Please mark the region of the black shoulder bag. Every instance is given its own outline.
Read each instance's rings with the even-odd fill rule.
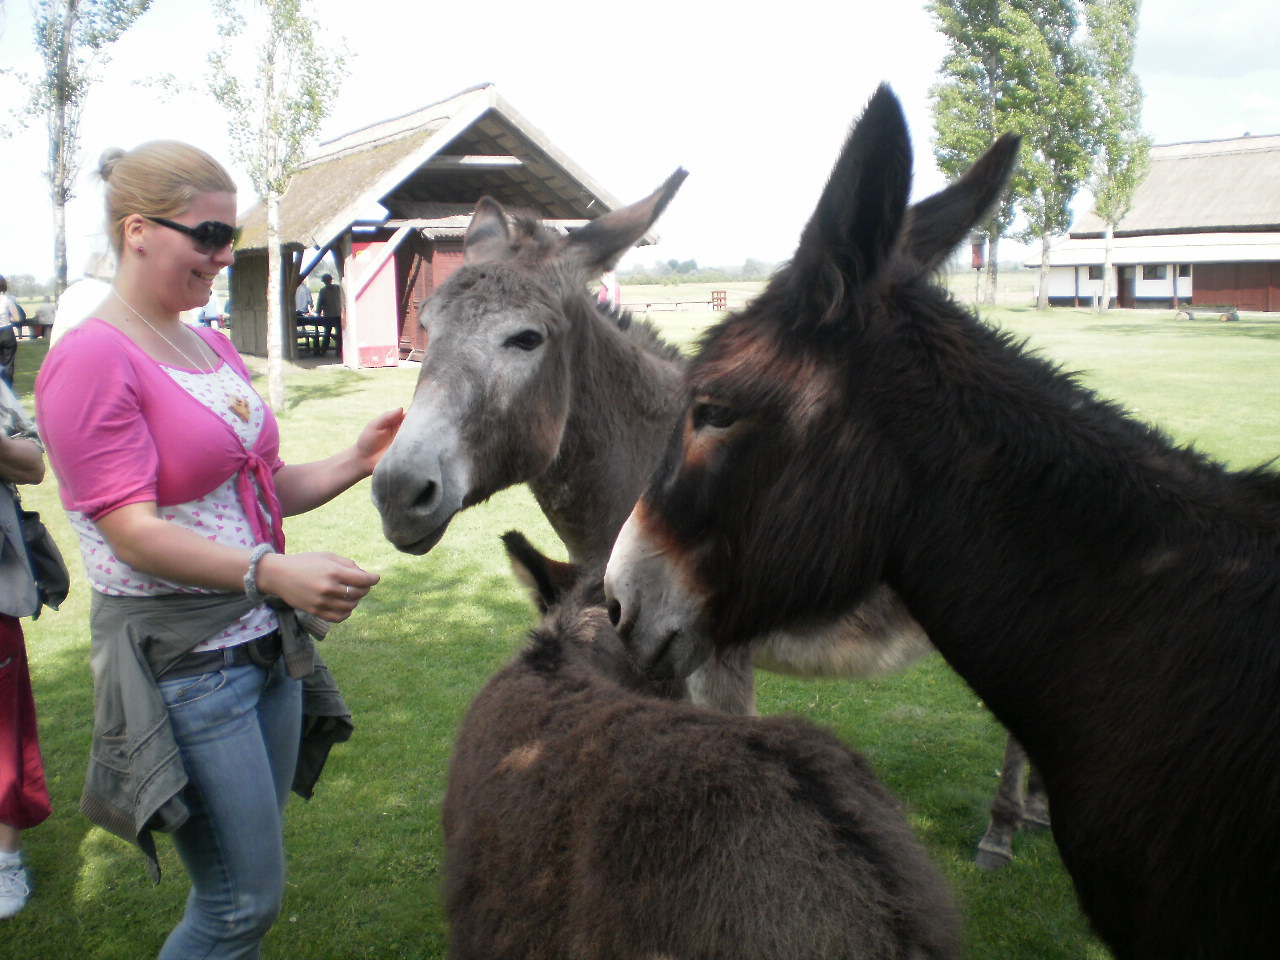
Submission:
[[[28,511],[22,507],[20,499],[14,498],[24,540],[36,585],[38,597],[37,609],[32,615],[32,620],[37,619],[45,605],[57,610],[68,595],[70,586],[69,573],[59,547],[36,511]]]

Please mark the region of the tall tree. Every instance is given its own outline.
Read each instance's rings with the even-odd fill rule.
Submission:
[[[1027,220],[1020,238],[1040,242],[1038,310],[1048,309],[1049,248],[1052,238],[1067,232],[1072,220],[1071,203],[1089,175],[1097,136],[1088,58],[1077,42],[1078,19],[1074,0],[1039,0],[1033,8],[1009,10],[1008,26],[1022,55],[1010,66],[1020,77],[1010,98],[1015,116],[1014,127],[1024,134],[1021,166],[1014,183],[1018,207]]]
[[[284,311],[280,251],[280,201],[331,108],[346,56],[319,44],[315,31],[316,18],[305,13],[303,0],[213,0],[220,20],[220,46],[210,56],[211,92],[228,113],[233,153],[247,172],[266,213],[268,264],[267,305],[267,348],[268,402],[277,411],[284,405],[283,359],[288,336],[293,336],[292,311]],[[248,82],[242,82],[235,69],[247,52],[252,52],[253,65]]]
[[[940,78],[930,91],[935,131],[935,157],[943,174],[952,181],[960,176],[1002,133],[1015,129],[1009,121],[1014,108],[1010,95],[1016,90],[1017,78],[1009,69],[1017,60],[1016,37],[1006,29],[1010,0],[932,0],[926,6],[947,41],[947,50],[939,70]],[[988,242],[985,302],[994,303],[998,276],[999,241],[1014,220],[1011,188],[993,213],[992,219],[982,230]]]
[[[55,233],[53,257],[56,294],[67,287],[66,205],[74,195],[74,181],[81,163],[80,127],[89,88],[99,79],[98,70],[109,58],[108,48],[122,36],[150,6],[152,0],[37,0],[34,9],[34,36],[44,67],[36,78],[23,78],[30,92],[24,111],[24,120],[43,119],[48,131],[47,167],[44,172],[52,202]]]
[[[1147,174],[1151,141],[1141,130],[1142,89],[1133,69],[1134,50],[1141,0],[1084,0],[1088,34],[1086,45],[1093,70],[1098,122],[1097,146],[1090,184],[1094,199],[1094,211],[1105,223],[1103,287],[1098,310],[1108,311],[1113,294],[1112,243],[1116,226],[1130,210],[1135,191]]]

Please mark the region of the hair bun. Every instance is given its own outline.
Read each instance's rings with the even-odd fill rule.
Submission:
[[[110,147],[103,151],[99,159],[98,170],[100,177],[104,180],[108,179],[118,160],[125,156],[125,151],[118,147]]]

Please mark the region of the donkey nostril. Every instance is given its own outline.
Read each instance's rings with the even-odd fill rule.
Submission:
[[[413,503],[413,508],[431,508],[437,499],[440,488],[440,485],[433,481],[427,481]]]
[[[607,613],[610,621],[615,628],[618,628],[621,620],[621,606],[620,602],[616,600],[612,600],[607,603]]]

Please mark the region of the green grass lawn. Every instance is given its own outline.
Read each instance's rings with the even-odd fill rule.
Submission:
[[[438,547],[425,558],[399,554],[384,541],[366,481],[317,512],[286,521],[291,550],[333,549],[382,574],[382,581],[351,620],[333,630],[324,651],[355,713],[356,737],[335,750],[313,801],[293,800],[288,812],[289,888],[283,916],[267,940],[266,956],[294,960],[437,958],[446,954],[446,932],[439,900],[442,854],[439,815],[449,754],[458,721],[475,691],[514,653],[534,619],[531,605],[508,571],[498,535],[515,526],[558,557],[564,554],[524,487],[504,493],[459,517]],[[759,705],[764,713],[794,713],[827,726],[868,754],[887,785],[908,804],[916,831],[956,888],[967,918],[968,957],[980,960],[1103,958],[1106,954],[1087,932],[1050,836],[1020,836],[1014,866],[987,876],[971,865],[1001,761],[1003,734],[970,690],[935,656],[896,676],[875,682],[803,681],[760,674]],[[153,888],[134,849],[88,824],[77,810],[91,728],[87,587],[78,581],[63,609],[26,626],[55,815],[26,836],[25,847],[38,889],[27,911],[2,925],[0,958],[130,960],[154,955],[181,911],[188,884],[167,840],[160,839],[166,878]],[[1173,322],[1171,313],[999,310],[985,314],[1178,437],[1241,467],[1276,455],[1280,317],[1248,317],[1236,324]],[[416,369],[359,371],[288,368],[288,408],[281,415],[285,459],[302,462],[332,453],[375,413],[409,401]],[[24,498],[47,518],[75,570],[79,556],[51,478]],[[654,315],[686,344],[714,313]],[[20,344],[18,389],[29,396],[44,344]]]

